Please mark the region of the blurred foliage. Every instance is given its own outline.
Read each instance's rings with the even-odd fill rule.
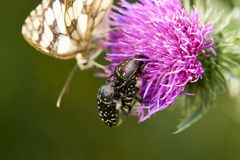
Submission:
[[[103,160],[108,160],[112,159],[119,160],[129,160],[162,159],[167,160],[190,159],[199,160],[205,159],[214,160],[239,159],[240,155],[239,150],[240,146],[239,107],[239,100],[226,94],[221,94],[217,97],[216,104],[219,107],[211,108],[210,113],[206,115],[203,119],[186,131],[174,136],[170,134],[180,114],[176,111],[172,112],[168,110],[160,112],[149,120],[139,125],[136,118],[128,117],[119,128],[107,128],[100,120],[97,114],[97,110],[95,98],[97,89],[105,80],[93,77],[94,69],[79,72],[74,79],[69,93],[64,98],[61,108],[56,108],[56,99],[69,72],[75,64],[75,60],[69,61],[61,61],[41,54],[26,43],[21,34],[21,26],[24,20],[31,10],[39,4],[40,0],[35,1],[23,0],[22,1],[14,0],[12,1],[2,1],[0,33],[0,45],[1,49],[0,68],[1,73],[0,86],[1,90],[0,95],[0,160],[90,160],[94,159]],[[231,8],[230,1],[221,0],[227,9]],[[104,57],[100,57],[97,61],[101,61]],[[238,111],[234,110],[238,107]],[[215,3],[220,3],[220,0]]]
[[[227,80],[230,74],[235,74],[239,78],[237,78],[240,82],[240,75],[235,73],[240,71],[240,30],[239,26],[240,14],[240,8],[236,7],[232,8],[231,4],[223,10],[223,6],[221,4],[213,5],[217,3],[214,1],[199,1],[197,0],[194,2],[186,0],[184,3],[189,12],[192,5],[196,6],[197,9],[201,11],[201,15],[203,15],[203,19],[205,23],[209,22],[214,24],[214,30],[215,44],[214,49],[218,56],[211,55],[212,50],[207,52],[209,52],[207,57],[203,55],[199,56],[199,61],[200,60],[204,69],[203,79],[196,83],[188,85],[186,91],[190,93],[194,93],[194,96],[185,96],[185,110],[186,108],[185,117],[181,121],[177,128],[177,131],[173,133],[178,133],[182,131],[190,126],[197,121],[208,111],[209,107],[214,106],[214,103],[218,94],[223,91],[228,91],[228,87]]]

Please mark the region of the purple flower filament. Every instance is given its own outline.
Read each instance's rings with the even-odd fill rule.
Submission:
[[[107,54],[107,60],[111,62],[109,69],[113,72],[116,65],[125,59],[129,59],[137,56],[142,58],[138,60],[145,62],[145,64],[141,78],[142,84],[139,91],[143,101],[140,106],[137,107],[133,114],[140,117],[140,122],[145,120],[155,113],[172,105],[176,100],[177,96],[183,92],[187,83],[193,83],[202,78],[203,70],[201,64],[197,59],[200,54],[205,54],[207,49],[212,49],[214,42],[213,37],[209,35],[212,31],[212,24],[200,24],[198,11],[194,10],[188,15],[179,0],[141,0],[137,3],[132,4],[122,0],[120,3],[122,7],[116,7],[113,9],[117,12],[111,12],[111,25],[117,28],[115,30],[110,32],[110,39],[107,43],[107,47],[110,49],[111,53]]]

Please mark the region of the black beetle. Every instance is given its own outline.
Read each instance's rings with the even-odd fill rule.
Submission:
[[[118,99],[115,93],[114,84],[114,82],[110,82],[100,87],[97,94],[97,101],[99,114],[103,122],[110,127],[115,126],[119,124],[119,110],[117,109],[117,105],[121,102],[118,102]]]
[[[137,82],[137,78],[140,73],[141,73],[142,65],[143,63],[138,61],[134,59],[127,59],[122,62],[118,65],[116,67],[113,76],[113,80],[111,75],[106,84],[100,87],[97,94],[97,99],[99,114],[102,119],[106,125],[110,127],[120,125],[122,120],[122,115],[126,116],[130,113],[132,108],[136,102],[138,98],[137,99],[138,87],[136,86]]]

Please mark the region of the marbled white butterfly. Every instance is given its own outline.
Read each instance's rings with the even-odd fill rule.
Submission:
[[[82,69],[86,69],[94,65],[99,66],[94,60],[101,53],[103,49],[99,44],[99,40],[105,37],[108,30],[110,29],[108,21],[108,14],[110,10],[113,0],[43,0],[30,14],[26,19],[24,24],[22,27],[22,33],[25,39],[35,48],[44,54],[52,56],[61,59],[67,59],[76,58],[78,66]],[[59,106],[61,98],[70,82],[71,77],[70,75],[60,95],[57,106]]]

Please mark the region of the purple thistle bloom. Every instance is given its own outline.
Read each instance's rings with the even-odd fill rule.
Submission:
[[[212,31],[212,24],[200,24],[199,17],[197,10],[193,10],[191,14],[187,14],[180,1],[178,0],[141,0],[137,3],[132,4],[123,0],[119,3],[123,8],[114,7],[114,10],[118,12],[111,12],[111,25],[116,27],[116,30],[110,32],[110,39],[107,43],[107,47],[110,49],[111,53],[107,54],[107,60],[111,62],[109,66],[111,72],[114,72],[115,66],[125,59],[130,59],[137,56],[142,58],[138,60],[145,62],[143,73],[141,78],[142,84],[139,93],[141,96],[143,102],[137,107],[133,114],[140,117],[139,121],[141,122],[145,120],[155,113],[168,107],[174,103],[178,95],[182,93],[187,83],[192,83],[202,78],[203,73],[203,69],[198,59],[197,59],[200,54],[206,54],[204,50],[208,49],[212,50],[214,42],[213,37],[209,35]]]

